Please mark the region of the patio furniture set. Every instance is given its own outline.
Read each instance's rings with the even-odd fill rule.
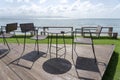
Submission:
[[[34,51],[36,53],[34,57],[41,58],[37,56],[41,56],[40,47],[42,47],[42,44],[39,48],[40,42],[39,44],[39,40],[43,40],[46,39],[47,41],[47,46],[44,46],[46,50],[45,54],[44,54],[45,56],[42,55],[43,58],[44,56],[46,60],[47,58],[45,57],[50,57],[51,58],[44,62],[43,67],[44,71],[45,71],[52,74],[61,74],[66,72],[70,70],[71,68],[71,64],[68,59],[67,53],[67,49],[66,41],[67,41],[65,37],[69,34],[71,42],[70,46],[72,50],[70,50],[71,52],[70,57],[73,61],[73,64],[79,64],[79,58],[80,60],[82,59],[78,57],[79,56],[82,54],[79,54],[79,44],[91,45],[89,47],[91,57],[90,57],[95,65],[100,61],[98,60],[97,60],[96,56],[98,52],[97,53],[97,48],[94,47],[93,36],[94,33],[99,39],[101,33],[98,33],[104,28],[100,26],[96,27],[87,27],[77,28],[74,30],[73,31],[73,27],[54,26],[36,27],[35,28],[34,23],[21,23],[18,27],[18,23],[9,23],[11,24],[6,24],[6,26],[2,26],[0,32],[0,38],[3,39],[3,44],[7,46],[9,52],[8,53],[12,50],[13,50],[9,45],[7,38],[15,37],[17,44],[21,46],[19,40],[16,35],[16,29],[17,31],[19,27],[20,28],[20,32],[24,34],[22,51],[19,52],[22,52],[16,60],[13,59],[11,63],[11,60],[9,64],[14,63],[12,62],[17,62],[17,65],[21,65],[23,57],[25,56],[28,49],[26,48],[28,47],[26,43],[27,41],[27,33],[32,33],[30,39],[31,39],[35,40],[34,45],[31,49],[34,49],[31,51]],[[109,34],[110,37],[113,37],[115,32],[112,31],[112,27],[105,27],[110,31],[105,33],[105,34]],[[63,46],[59,45],[59,37],[63,42]],[[65,68],[65,69],[57,71],[55,71],[59,69],[57,68],[56,67],[56,66],[60,68]],[[34,63],[34,61],[31,67],[31,63],[30,66],[30,70],[32,67]],[[62,54],[58,54],[61,53],[58,51],[63,51]],[[50,63],[54,64],[51,67]],[[79,70],[79,65],[74,66],[77,67],[78,67]],[[52,54],[56,54],[54,55],[52,57]],[[75,58],[77,55],[77,59]],[[74,61],[75,59],[76,61],[76,63]],[[87,49],[86,46],[85,49]],[[52,49],[53,47],[54,49],[54,50]],[[77,75],[78,77],[80,76],[78,75]],[[86,36],[87,33],[87,38]],[[53,32],[52,30],[53,28]],[[83,47],[82,45],[81,47]],[[96,48],[96,52],[95,50]],[[92,52],[92,56],[91,54]],[[55,67],[53,67],[54,65]],[[64,30],[65,29],[67,30]],[[93,30],[95,31],[92,31]],[[48,55],[49,53],[49,56]],[[56,58],[53,58],[54,57]],[[62,58],[63,57],[65,58]],[[57,63],[59,64],[56,64]]]
[[[48,45],[47,50],[48,48],[47,52],[48,50],[51,56],[52,51],[51,53],[52,42],[53,42],[52,40],[54,35],[56,38],[55,37],[56,41],[56,47],[55,45],[56,51],[56,59],[58,56],[58,51],[62,49],[63,48],[65,49],[65,51],[64,55],[66,55],[66,47],[65,38],[65,34],[70,33],[68,32],[63,31],[57,32],[55,32],[45,31],[46,26],[45,28],[44,26],[44,31],[41,32],[46,34],[41,34],[40,36],[39,32],[38,34],[40,27],[35,27],[33,23],[22,23],[24,24],[20,24],[21,32],[24,33],[24,41],[23,48],[23,52],[20,57],[19,59],[19,61],[21,57],[22,57],[26,47],[26,40],[27,32],[34,32],[34,36],[30,38],[35,40],[35,46],[37,49],[38,55],[39,53],[39,44],[38,40],[42,40],[47,38],[47,37],[51,35],[52,36],[48,38]],[[92,39],[92,35],[90,31],[90,29],[88,33],[90,33],[90,38],[84,38],[78,37],[77,33],[78,34],[79,33],[80,35],[82,31],[83,33],[85,29],[76,29],[74,32],[72,27],[68,27],[71,28],[72,31],[69,32],[73,34],[71,34],[72,36],[72,50],[73,48],[72,53],[72,59],[73,57],[73,51],[75,50],[76,46],[77,43],[84,44],[89,44],[93,47],[92,48],[94,54],[95,60],[96,61],[95,53],[94,48],[93,40]],[[6,24],[8,25],[4,26],[5,30],[4,32],[3,27],[1,29],[0,38],[2,38],[5,45],[7,45],[8,49],[11,50],[9,45],[6,39],[7,38],[13,37],[13,36],[15,37],[18,44],[19,44],[19,41],[16,36],[15,31],[16,29],[17,31],[18,24],[16,23],[9,23],[11,24]],[[61,48],[58,47],[58,37],[61,33],[63,39],[64,47]],[[56,27],[52,27],[50,28],[54,28]],[[61,28],[63,27],[59,27],[57,28]],[[13,32],[13,34],[10,33]],[[46,27],[49,28],[51,27]],[[66,28],[68,28],[67,26]]]
[[[95,54],[95,50],[93,40],[92,34],[95,33],[98,37],[100,36],[101,28],[100,26],[97,27],[96,32],[92,32],[91,29],[91,27],[88,27],[76,28],[74,32],[73,29],[73,27],[52,27],[54,26],[44,27],[42,29],[44,30],[40,32],[39,31],[40,28],[41,30],[41,27],[35,27],[33,23],[23,23],[19,25],[20,28],[22,33],[24,33],[24,38],[23,51],[21,55],[17,60],[18,61],[17,64],[18,64],[20,60],[24,53],[26,46],[26,42],[27,34],[28,32],[33,33],[33,36],[30,38],[36,41],[35,42],[34,52],[36,47],[36,51],[39,56],[39,42],[37,41],[41,40],[48,39],[48,45],[46,49],[47,49],[47,52],[45,53],[50,53],[50,57],[51,59],[51,54],[54,53],[56,54],[56,58],[60,57],[58,55],[58,51],[62,49],[64,49],[64,59],[66,55],[66,45],[65,34],[71,33],[69,34],[71,34],[72,44],[71,43],[72,51],[71,57],[72,59],[74,55],[73,53],[75,52],[77,56],[77,52],[76,50],[77,44],[84,44],[91,45],[91,47],[93,54],[95,62],[97,62],[96,56]],[[7,38],[13,37],[14,36],[15,37],[18,44],[18,45],[20,44],[19,41],[16,36],[15,30],[17,30],[18,26],[18,24],[16,23],[9,23],[11,24],[6,24],[6,26],[3,26],[1,27],[0,38],[2,38],[5,45],[7,45],[8,50],[10,51],[11,49],[7,41]],[[50,28],[55,28],[53,29],[60,28],[68,28],[72,30],[70,31],[65,31],[63,30],[55,32],[55,30],[53,31],[47,31],[45,30]],[[63,47],[59,47],[58,41],[59,41],[58,39],[59,35],[62,37],[64,45]],[[53,42],[54,37],[56,39],[55,46],[56,52],[52,52],[52,49],[50,49],[54,46],[52,44]],[[84,34],[89,34],[89,39],[88,37],[84,37],[86,35]],[[83,37],[81,37],[82,34]],[[10,33],[13,32],[12,34]],[[111,33],[113,32],[108,32]],[[42,34],[39,34],[40,33]],[[47,57],[47,54],[46,55]]]

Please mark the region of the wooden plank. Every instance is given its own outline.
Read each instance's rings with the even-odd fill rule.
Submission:
[[[14,64],[10,64],[8,65],[13,72],[21,78],[19,79],[28,80],[38,80],[30,74],[22,67],[18,66]],[[11,58],[6,57],[6,60],[3,61],[6,63],[8,62],[6,62],[7,60],[9,63],[10,59]],[[17,79],[16,78],[16,80],[17,80]]]
[[[0,79],[3,80],[21,80],[11,69],[7,66],[5,65],[7,64],[3,63],[0,59]]]
[[[26,80],[27,78],[24,78],[24,76],[27,72],[29,75],[33,76],[39,80],[48,80],[48,79],[53,79],[53,77],[51,75],[48,75],[46,77],[44,77],[46,75],[43,73],[44,71],[43,69],[40,69],[40,65],[37,66],[37,67],[34,65],[35,68],[32,69],[30,70],[30,69],[26,69],[24,67],[19,68],[19,70],[21,70],[21,71],[18,71],[18,72],[21,72],[17,74],[22,77],[21,78]],[[8,57],[4,58],[4,60],[7,63],[11,62],[12,60],[10,58],[14,58],[15,56],[14,55],[15,55],[15,53],[12,53],[12,55],[9,55],[9,58]],[[26,66],[30,65],[29,62],[26,61],[22,61],[22,60],[20,62],[21,65]],[[17,68],[21,66],[13,65],[11,63],[10,67],[15,70],[16,73],[18,69]],[[43,59],[41,59],[42,61],[40,61],[40,62],[44,62],[46,60],[46,58]],[[21,70],[21,68],[24,70]],[[42,72],[41,70],[43,70]],[[22,73],[21,71],[23,71]],[[26,73],[24,71],[26,71]],[[45,73],[48,74],[48,73]],[[41,66],[43,66],[41,65]],[[39,62],[38,62],[39,63]],[[41,67],[42,68],[42,67]],[[40,70],[39,69],[40,69]],[[40,71],[40,72],[39,72]],[[22,75],[23,74],[23,75]],[[34,79],[33,79],[34,80]]]
[[[49,52],[47,56],[48,57],[39,57],[35,62],[32,68],[31,69],[25,68],[27,67],[31,67],[32,63],[31,61],[22,59],[20,60],[19,65],[11,64],[9,66],[4,65],[7,64],[8,64],[12,61],[16,59],[20,56],[22,48],[21,48],[23,45],[18,46],[17,44],[13,44],[11,45],[12,49],[8,55],[2,58],[1,57],[2,63],[0,61],[0,67],[1,69],[4,68],[3,71],[7,66],[7,71],[1,72],[0,75],[1,79],[6,80],[10,79],[14,80],[18,79],[17,80],[21,79],[26,80],[57,80],[55,79],[64,80],[73,80],[86,79],[90,79],[101,80],[104,73],[106,69],[113,52],[114,48],[114,45],[95,45],[95,50],[97,58],[98,63],[96,65],[93,61],[94,58],[93,55],[92,51],[91,46],[82,45],[78,45],[77,49],[78,55],[78,57],[74,52],[74,56],[73,60],[71,56],[72,54],[72,47],[71,45],[67,45],[67,50],[66,57],[65,59],[69,61],[71,64],[71,69],[66,72],[62,74],[56,75],[58,74],[52,74],[44,70],[44,68],[43,68],[45,63],[50,60],[50,57]],[[26,49],[24,53],[28,57],[33,58],[34,56],[27,55],[28,54],[30,54],[31,50],[32,52],[34,48],[34,44],[27,44],[26,47]],[[54,62],[50,64],[51,67],[56,68],[60,70],[63,70],[59,65]],[[40,51],[46,52],[46,47],[47,47],[46,43],[44,46],[42,43],[42,48],[40,43],[40,45]],[[61,50],[59,53],[59,55],[63,54],[64,50]],[[56,57],[54,56],[56,55],[52,54],[52,59]],[[12,74],[7,75],[9,72]],[[7,78],[6,78],[2,76],[7,76]],[[4,63],[6,64],[2,65],[4,61]],[[63,58],[62,56],[61,58]],[[74,63],[73,61],[74,59]],[[10,69],[11,71],[9,71]],[[15,79],[14,77],[15,75]],[[79,67],[76,67],[77,66]]]

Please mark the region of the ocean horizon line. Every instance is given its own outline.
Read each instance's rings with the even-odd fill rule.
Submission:
[[[72,20],[76,19],[74,20],[80,20],[93,19],[93,20],[97,19],[101,20],[103,19],[107,20],[105,19],[109,20],[107,19],[114,20],[120,20],[120,18],[75,18],[63,17],[0,17],[0,19],[74,19]]]

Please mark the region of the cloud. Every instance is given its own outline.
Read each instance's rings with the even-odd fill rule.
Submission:
[[[48,0],[41,0],[39,1],[41,5],[42,4],[46,2]]]
[[[115,17],[119,16],[120,17],[119,15],[120,11],[120,4],[116,5],[117,6],[113,6],[109,7],[111,6],[106,5],[103,3],[97,3],[95,4],[93,3],[89,0],[82,1],[80,0],[75,0],[74,2],[70,3],[70,0],[61,0],[54,2],[57,4],[53,4],[52,1],[56,1],[54,0],[50,0],[51,2],[48,2],[48,0],[39,0],[35,2],[36,1],[24,0],[16,0],[18,2],[20,3],[20,2],[26,2],[27,4],[23,3],[25,4],[21,3],[22,4],[21,5],[16,7],[0,8],[0,15],[8,15],[10,14],[14,16],[15,15],[20,15],[18,16],[22,15],[31,16],[63,16],[73,18],[104,18]],[[46,3],[50,3],[50,5],[46,5]],[[10,2],[14,2],[15,0],[11,0],[12,1]],[[5,1],[10,1],[10,0],[7,0]]]
[[[29,0],[15,0],[18,2],[22,2],[29,3],[31,1]]]
[[[11,3],[15,1],[13,0],[5,0],[6,2],[10,2]]]
[[[31,1],[29,0],[4,0],[7,2],[13,3],[17,2],[20,3],[18,2],[23,2],[27,3]]]
[[[102,10],[102,6],[104,6],[104,5],[100,3],[98,4],[93,5],[90,1],[86,1],[82,2],[80,0],[76,0],[73,4],[69,5],[68,6],[66,10],[65,9],[65,14],[63,14],[69,17],[78,18],[85,18],[89,17],[93,14],[97,13],[98,15],[98,12],[104,11]],[[69,14],[69,15],[68,16],[68,14]]]
[[[116,5],[113,9],[115,10],[120,9],[120,4]]]
[[[68,3],[68,0],[60,0],[60,3],[64,4]]]

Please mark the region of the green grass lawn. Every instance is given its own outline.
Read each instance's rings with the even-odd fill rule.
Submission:
[[[120,55],[119,57],[120,53],[120,39],[114,39],[107,37],[102,37],[98,39],[96,38],[94,38],[94,42],[96,45],[100,44],[104,45],[109,44],[114,44],[115,45],[115,49],[110,61],[106,71],[103,77],[103,80],[120,80]],[[71,44],[71,37],[67,36],[66,38],[65,36],[66,42],[66,44]],[[16,43],[16,42],[15,38],[10,38],[6,40],[11,43]],[[19,43],[23,43],[24,42],[23,37],[24,36],[17,36],[19,41],[21,42]],[[30,36],[28,36],[27,39],[27,43],[34,43],[35,41],[30,39]],[[46,44],[47,44],[47,40],[49,39],[47,39],[39,41],[39,43]],[[60,39],[59,42],[61,45],[63,42],[61,37],[58,38]],[[1,42],[3,42],[1,38],[0,41]],[[53,42],[54,44],[55,40],[55,38]]]

